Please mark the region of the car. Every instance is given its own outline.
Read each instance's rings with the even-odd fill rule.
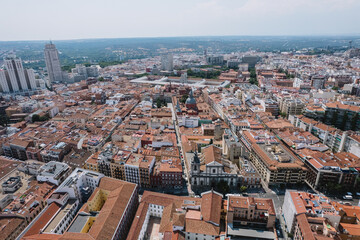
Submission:
[[[346,195],[342,197],[344,198],[342,199],[347,200],[351,200],[354,198],[350,195]]]
[[[344,205],[349,206],[352,206],[350,202],[344,202],[343,206]]]
[[[352,196],[352,193],[351,192],[347,192],[346,194]]]

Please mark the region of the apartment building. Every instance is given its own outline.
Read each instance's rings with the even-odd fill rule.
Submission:
[[[240,133],[240,140],[249,154],[249,158],[260,175],[263,181],[266,185],[281,184],[290,184],[303,183],[306,177],[307,169],[301,160],[293,153],[289,150],[272,134],[268,131],[261,130],[259,131],[245,130]]]
[[[297,217],[301,214],[306,214],[307,218],[309,216],[315,218],[321,217],[325,222],[331,226],[336,227],[338,226],[341,218],[339,214],[338,215],[338,210],[334,207],[329,199],[322,195],[313,194],[305,192],[299,192],[290,190],[286,190],[284,201],[282,208],[283,213],[286,226],[288,232],[293,233],[296,231],[296,226],[298,221]]]
[[[245,197],[238,195],[228,194],[227,199],[227,228],[228,236],[235,237],[243,238],[257,237],[261,239],[275,239],[274,229],[275,225],[276,214],[274,204],[272,199],[259,198],[249,197]],[[263,230],[257,232],[253,230],[254,229]]]
[[[20,236],[24,240],[43,239],[57,239],[61,240],[70,239],[126,239],[131,224],[138,205],[138,185],[115,179],[106,177],[102,177],[88,199],[83,205],[79,205],[80,199],[71,197],[67,192],[61,192],[53,194],[49,200],[49,204],[31,226],[26,229]]]
[[[143,195],[127,238],[128,240],[148,238],[147,229],[151,222],[156,221],[160,222],[158,231],[154,230],[151,234],[153,238],[166,239],[170,237],[193,240],[215,240],[221,235],[220,230],[220,220],[223,204],[222,195],[216,192],[212,191],[202,193],[200,198],[185,197],[145,191]]]

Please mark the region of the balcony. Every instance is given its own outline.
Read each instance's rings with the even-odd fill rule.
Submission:
[[[265,217],[258,217],[251,219],[239,217],[235,217],[235,215],[233,219],[235,225],[235,222],[239,222],[238,223],[242,222],[246,222],[247,224],[248,225],[253,223],[258,224],[267,224],[268,218],[264,216]]]

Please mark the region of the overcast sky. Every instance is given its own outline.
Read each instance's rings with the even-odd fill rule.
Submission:
[[[91,38],[151,37],[245,35],[347,35],[360,33],[360,0],[97,0],[0,0],[1,17],[0,32],[0,40],[52,40]]]

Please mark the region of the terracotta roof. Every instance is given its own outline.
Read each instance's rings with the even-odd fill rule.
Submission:
[[[54,202],[47,207],[47,208],[38,219],[32,226],[25,234],[24,236],[26,240],[27,235],[28,236],[35,235],[39,234],[40,230],[45,227],[45,226],[50,220],[58,211],[61,207],[61,206]]]
[[[303,213],[298,215],[297,214],[296,219],[303,237],[303,239],[310,240],[315,240],[315,238],[309,224],[305,214]]]
[[[202,216],[204,221],[207,221],[212,222],[219,225],[220,223],[220,218],[222,199],[222,195],[219,194],[215,192],[214,193],[213,191],[202,194],[201,211]]]

